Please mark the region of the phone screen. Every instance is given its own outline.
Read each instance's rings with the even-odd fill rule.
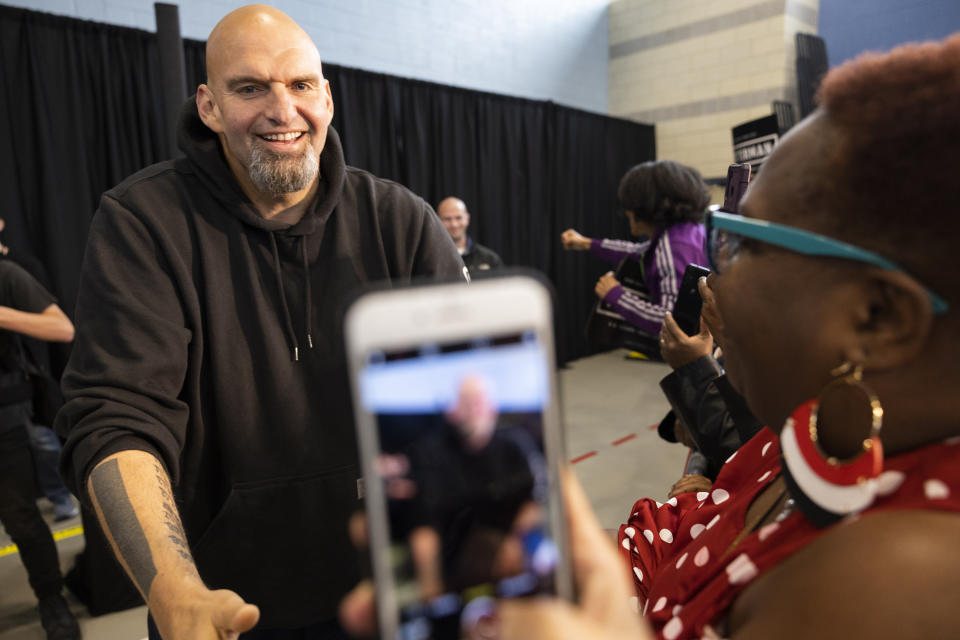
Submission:
[[[544,440],[544,412],[549,403],[552,386],[546,347],[534,331],[485,336],[465,341],[424,344],[401,350],[373,351],[359,372],[358,386],[363,407],[375,416],[379,447],[374,464],[386,505],[390,568],[398,637],[404,640],[438,638],[482,638],[490,636],[495,599],[555,593],[559,554],[551,526],[549,477]]]

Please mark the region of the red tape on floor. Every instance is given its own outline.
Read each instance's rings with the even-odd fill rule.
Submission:
[[[589,452],[577,457],[570,460],[570,464],[575,464],[598,454],[596,451],[591,451]]]

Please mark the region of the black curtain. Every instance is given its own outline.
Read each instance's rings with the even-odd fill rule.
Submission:
[[[101,192],[133,172],[158,159],[165,131],[160,111],[162,107],[155,40],[151,33],[0,6],[0,192],[6,195],[0,214],[6,223],[2,241],[27,260],[36,259],[45,266],[53,291],[68,314],[73,310],[87,230]],[[65,361],[66,348],[54,347],[54,369],[58,371]]]
[[[552,104],[462,89],[325,64],[335,103],[334,126],[342,136],[347,162],[405,185],[434,205],[448,194],[463,198],[472,214],[470,235],[499,252],[507,264],[536,268],[547,275],[557,292],[557,355],[560,363],[589,353],[582,330],[593,299],[593,283],[608,267],[582,253],[562,252],[559,234],[571,226],[588,235],[626,237],[627,223],[616,216],[616,184],[630,166],[655,157],[653,127]],[[3,241],[43,261],[64,310],[72,312],[87,230],[100,194],[134,171],[163,158],[166,132],[155,36],[151,33],[0,6],[0,140],[0,189],[9,196],[0,216],[8,222]],[[187,85],[191,90],[204,78],[203,42],[184,40]]]

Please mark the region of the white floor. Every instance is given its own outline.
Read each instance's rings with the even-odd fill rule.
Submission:
[[[685,448],[660,441],[654,428],[669,408],[657,382],[670,371],[665,364],[625,359],[625,351],[614,351],[573,362],[560,373],[561,401],[564,416],[567,457],[590,497],[602,525],[608,529],[617,529],[636,499],[645,496],[663,498],[671,484],[679,477],[686,455]],[[37,618],[36,605],[17,553],[0,554],[0,640],[43,640],[45,636]],[[81,604],[71,600],[87,640],[140,640],[146,637],[146,613],[143,607],[95,618],[90,617]],[[68,569],[83,545],[82,534],[58,540],[62,568]],[[51,526],[56,531],[68,531],[80,525],[79,518]],[[9,537],[0,532],[0,551],[10,543]],[[46,513],[48,519],[52,524],[52,514]]]

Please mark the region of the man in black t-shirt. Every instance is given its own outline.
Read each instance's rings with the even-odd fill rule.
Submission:
[[[79,510],[59,473],[59,464],[61,445],[59,438],[52,430],[52,414],[56,412],[61,401],[59,397],[54,399],[53,405],[44,407],[49,418],[42,420],[36,411],[27,428],[33,453],[36,476],[40,489],[53,506],[55,518],[58,522],[79,516]],[[0,217],[0,261],[11,261],[21,267],[45,289],[50,290],[50,281],[45,268],[41,262],[26,252],[17,250],[3,243],[4,238],[5,220]],[[32,368],[32,372],[42,375],[50,385],[58,385],[50,371],[51,358],[47,342],[20,336],[23,356]]]
[[[32,413],[32,392],[19,335],[46,341],[70,342],[73,338],[74,326],[56,303],[54,297],[19,266],[9,261],[0,261],[0,521],[18,548],[31,585],[39,601],[41,620],[49,640],[73,640],[81,637],[79,626],[61,594],[63,583],[56,547],[50,530],[36,505],[33,461],[30,448],[28,430]]]

